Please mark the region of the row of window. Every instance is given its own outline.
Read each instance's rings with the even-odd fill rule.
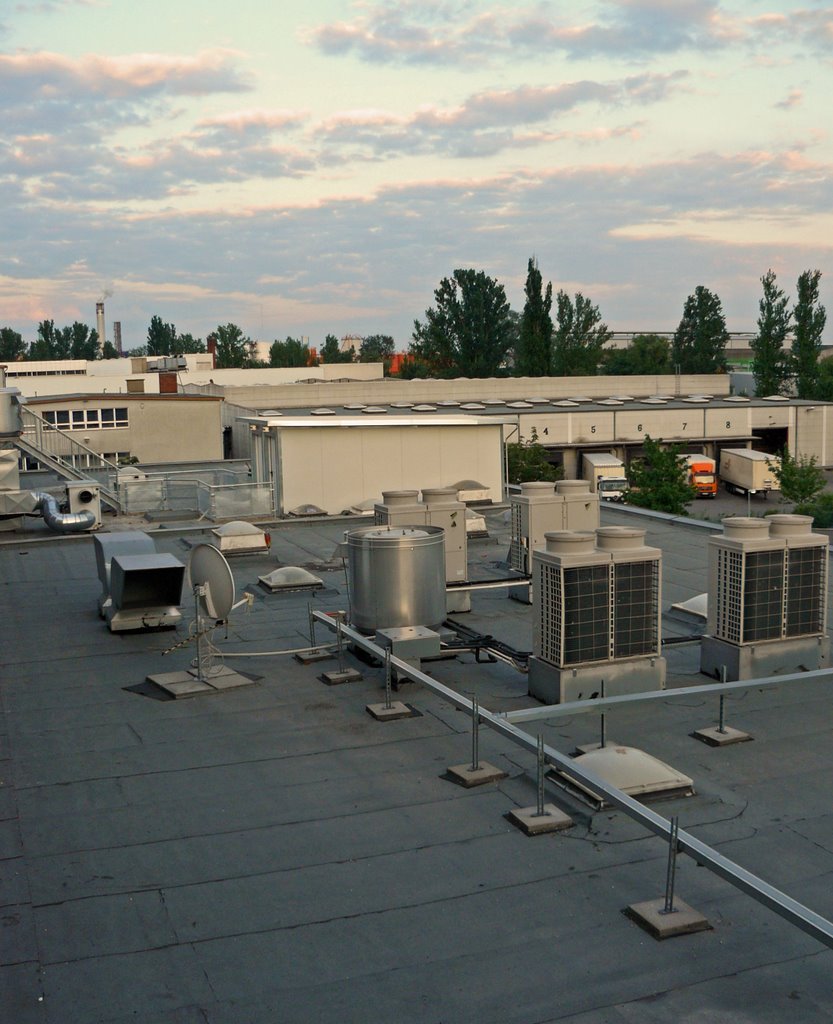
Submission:
[[[128,428],[128,407],[115,407],[113,408],[89,408],[77,410],[48,410],[42,414],[45,421],[62,430],[88,430],[108,428]]]

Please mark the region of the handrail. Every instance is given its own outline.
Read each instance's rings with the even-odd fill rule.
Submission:
[[[118,473],[119,467],[75,438],[69,433],[50,423],[38,414],[25,407],[21,410],[24,427],[24,436],[29,435],[27,439],[59,462],[64,463],[66,454],[84,454],[98,465],[94,468],[105,469],[109,472]],[[45,440],[47,435],[58,438],[67,445],[69,451],[59,452]],[[75,466],[70,462],[66,464],[68,469],[75,470]],[[36,440],[30,440],[33,432]]]

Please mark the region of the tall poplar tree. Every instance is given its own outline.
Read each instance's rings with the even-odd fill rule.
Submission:
[[[604,347],[611,333],[602,320],[599,308],[578,291],[573,301],[565,291],[559,290],[556,301],[557,307],[556,322],[552,345],[551,374],[559,376],[596,375],[605,353]]]
[[[528,273],[525,288],[526,299],[521,319],[515,366],[516,372],[522,376],[543,376],[550,373],[551,366],[553,323],[550,315],[552,304],[552,285],[550,281],[543,290],[542,277],[534,257],[528,260]]]
[[[696,374],[711,374],[725,371],[727,367],[725,352],[728,336],[721,301],[717,295],[704,286],[697,286],[694,293],[688,296],[685,302],[682,318],[675,332],[672,345],[672,360],[681,373]]]
[[[826,321],[826,308],[819,304],[819,283],[821,276],[821,270],[807,270],[799,276],[797,286],[797,299],[793,313],[794,325],[794,335],[790,363],[794,375],[797,397],[804,399],[816,398],[818,359],[821,348],[821,340]]]
[[[776,273],[770,269],[761,279],[763,295],[759,303],[758,331],[750,346],[753,353],[752,369],[756,394],[762,396],[784,393],[789,372],[789,361],[784,345],[791,321],[788,296],[776,285]]]

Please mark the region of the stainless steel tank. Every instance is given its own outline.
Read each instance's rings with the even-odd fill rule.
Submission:
[[[409,626],[425,626],[436,630],[446,617],[444,531],[440,526],[373,526],[347,532],[348,562],[352,624],[361,631],[371,633],[379,629]]]

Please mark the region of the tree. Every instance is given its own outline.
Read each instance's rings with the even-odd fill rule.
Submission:
[[[11,328],[5,326],[0,329],[0,361],[16,361],[24,358],[27,353],[27,347],[22,335]]]
[[[395,353],[395,343],[393,337],[388,335],[375,334],[364,337],[359,348],[358,361],[363,363],[378,362],[389,363]]]
[[[556,301],[557,310],[555,330],[552,347],[551,372],[558,376],[593,375],[597,373],[604,353],[604,346],[612,334],[603,322],[598,307],[578,291],[575,295],[575,300],[571,300],[567,293],[560,289]]]
[[[325,364],[344,363],[350,363],[354,361],[355,350],[351,348],[346,351],[341,350],[338,338],[334,335],[328,334],[322,347],[320,355],[320,361]]]
[[[791,369],[795,377],[796,392],[799,398],[815,398],[817,364],[820,351],[822,334],[826,323],[826,308],[818,303],[821,271],[817,270],[811,271],[807,270],[799,276],[797,286],[797,299],[793,313],[794,323],[794,335],[790,363]]]
[[[681,373],[708,374],[726,371],[725,345],[729,339],[720,298],[704,286],[697,286],[694,293],[686,298],[682,318],[674,335],[672,347],[672,360]]]
[[[490,377],[498,374],[516,339],[516,332],[503,286],[483,272],[472,269],[456,269],[451,278],[443,278],[434,294],[436,306],[426,310],[424,323],[415,320],[412,343],[409,350],[415,359],[429,365],[433,373],[444,376]]]
[[[551,372],[553,324],[551,317],[552,297],[552,285],[550,281],[544,291],[541,273],[534,258],[528,260],[528,271],[525,289],[526,300],[521,317],[515,366],[516,374],[523,376],[545,376]]]
[[[551,465],[546,456],[546,450],[538,441],[538,434],[533,430],[529,441],[509,442],[506,446],[508,483],[515,484],[530,481],[555,481],[563,476],[563,467]]]
[[[110,340],[105,340],[102,349],[100,357],[103,360],[119,358],[120,354]]]
[[[184,333],[175,337],[171,346],[171,355],[181,355],[199,353],[206,353],[206,346],[202,339],[195,339],[191,333]]]
[[[604,372],[611,375],[642,375],[665,374],[672,372],[671,355],[671,346],[667,339],[655,334],[637,334],[633,338],[629,346],[623,349],[611,349],[605,353],[603,365]]]
[[[785,391],[789,363],[783,346],[790,326],[791,316],[788,297],[777,285],[775,272],[770,269],[761,279],[763,295],[759,302],[758,331],[750,346],[753,354],[752,369],[756,394],[760,396],[780,394]]]
[[[62,340],[59,332],[55,327],[54,320],[45,320],[38,323],[36,339],[30,347],[30,358],[34,360],[53,360],[61,358],[67,358],[69,354],[69,345],[63,352]]]
[[[786,501],[798,504],[811,502],[826,488],[826,476],[818,465],[816,457],[800,454],[795,458],[785,446],[780,455],[780,462],[770,462],[769,467],[778,481],[782,498]]]
[[[301,367],[310,365],[310,351],[307,345],[301,341],[288,336],[285,341],[275,340],[270,347],[269,354],[269,366],[274,367]]]
[[[69,349],[71,359],[82,359],[90,361],[98,359],[100,354],[99,340],[97,331],[76,320],[71,326],[63,328],[60,333],[64,343]]]
[[[147,333],[147,356],[169,356],[173,354],[173,349],[176,342],[177,334],[175,325],[171,323],[166,323],[157,315],[153,315]]]
[[[631,486],[627,499],[630,504],[676,515],[684,515],[688,504],[695,497],[695,490],[688,482],[688,470],[685,460],[680,457],[680,445],[663,446],[660,440],[654,440],[647,434],[643,446],[643,456],[633,461],[628,470],[628,479]]]
[[[216,337],[216,362],[217,368],[249,368],[256,364],[256,349],[255,344],[251,338],[243,335],[242,330],[233,323],[217,326],[215,333]]]

